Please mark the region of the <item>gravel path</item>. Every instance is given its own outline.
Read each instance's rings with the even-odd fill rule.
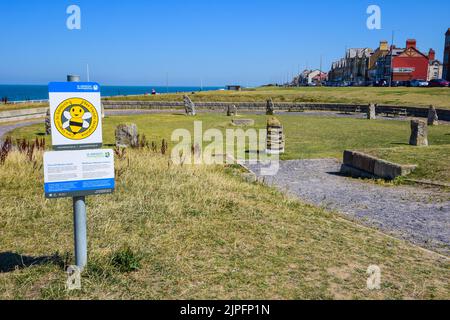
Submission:
[[[377,228],[394,236],[408,240],[420,246],[434,250],[446,255],[450,255],[450,194],[430,189],[426,189],[404,186],[384,186],[345,177],[338,175],[341,163],[334,159],[321,159],[319,160],[304,160],[280,161],[280,169],[275,176],[264,177],[265,182],[298,197],[306,202],[340,212],[366,225]],[[246,164],[252,171],[259,176],[261,164]]]

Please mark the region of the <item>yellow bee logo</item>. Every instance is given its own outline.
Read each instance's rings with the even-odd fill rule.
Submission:
[[[65,137],[74,140],[82,140],[92,135],[97,129],[99,122],[99,118],[97,110],[90,102],[81,98],[72,98],[64,101],[57,107],[54,116],[54,122],[55,126],[59,132],[61,134]]]
[[[91,113],[85,111],[83,107],[79,106],[72,106],[69,111],[64,111],[64,116],[67,120],[67,121],[63,123],[63,128],[67,129],[68,127],[75,134],[79,133],[82,129],[82,128],[86,129],[89,128],[90,124],[85,120],[91,119],[92,117]]]

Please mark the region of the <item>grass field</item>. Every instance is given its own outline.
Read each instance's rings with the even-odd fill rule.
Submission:
[[[286,144],[286,152],[281,158],[285,160],[298,159],[327,158],[331,157],[341,159],[344,149],[359,150],[367,150],[384,158],[404,164],[419,164],[419,169],[412,174],[410,178],[421,179],[432,178],[439,181],[450,182],[449,172],[450,134],[450,126],[444,125],[429,128],[429,134],[430,148],[416,148],[408,145],[410,131],[409,122],[405,121],[382,120],[372,121],[361,119],[338,118],[289,115],[278,116],[285,128]],[[217,128],[223,131],[229,128],[237,128],[230,124],[230,118],[220,114],[205,113],[193,118],[180,114],[152,114],[133,116],[119,116],[107,117],[104,122],[104,142],[108,145],[114,145],[114,130],[119,123],[136,123],[140,133],[145,135],[149,141],[159,142],[163,139],[170,140],[173,129],[184,128],[193,132],[193,120],[202,121],[204,131],[210,128]],[[45,128],[43,124],[17,129],[12,133],[15,138],[23,138],[30,139],[43,136]],[[242,118],[250,118],[255,120],[255,128],[265,128],[267,118],[263,115],[243,115]]]
[[[267,98],[272,98],[276,102],[312,102],[335,103],[360,103],[364,104],[373,103],[393,105],[418,106],[426,107],[433,105],[439,108],[450,109],[450,88],[409,88],[405,87],[391,88],[369,87],[306,87],[294,88],[263,87],[239,92],[233,91],[214,91],[195,93],[195,95],[190,95],[193,101],[250,102],[258,101],[265,102]],[[146,96],[113,97],[107,100],[143,100],[166,101],[182,101],[183,94],[162,94],[164,95]]]
[[[89,264],[82,278],[82,291],[65,291],[64,264],[73,263],[72,204],[70,199],[45,200],[43,196],[42,154],[38,154],[34,162],[29,162],[24,155],[16,153],[9,156],[0,170],[0,231],[0,256],[21,254],[32,258],[54,256],[48,262],[28,267],[6,269],[5,259],[1,260],[0,285],[0,299],[213,299],[450,299],[450,292],[448,260],[344,220],[337,215],[299,202],[263,185],[246,183],[233,167],[171,166],[168,158],[148,151],[129,151],[123,160],[116,159],[117,189],[113,195],[88,198],[88,230]],[[367,269],[371,264],[381,267],[381,290],[366,289]]]

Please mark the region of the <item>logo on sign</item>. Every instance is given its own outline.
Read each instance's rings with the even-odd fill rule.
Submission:
[[[59,104],[54,114],[54,124],[58,131],[65,137],[72,140],[82,140],[87,138],[93,134],[96,130],[99,122],[99,117],[96,108],[91,103],[84,99],[80,98],[70,98]]]

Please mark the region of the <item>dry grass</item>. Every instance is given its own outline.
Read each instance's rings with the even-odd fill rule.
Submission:
[[[234,167],[172,166],[166,157],[147,151],[129,151],[124,158],[116,163],[117,189],[113,195],[88,198],[88,221],[89,265],[83,276],[81,291],[69,292],[64,290],[65,276],[61,264],[47,263],[0,274],[0,298],[61,299],[97,298],[106,299],[231,299],[312,299],[351,298],[372,299],[377,298],[450,299],[450,293],[448,260],[340,219],[337,215],[299,202],[263,185],[246,183]],[[37,157],[37,165],[29,162],[24,155],[13,151],[0,169],[0,198],[2,202],[0,213],[0,253],[11,252],[35,257],[53,255],[56,251],[68,264],[73,259],[65,254],[73,251],[71,200],[44,200],[42,183],[41,154]],[[127,248],[140,259],[138,271],[126,273],[116,267],[112,258],[124,253],[123,248]],[[366,290],[367,267],[374,264],[379,265],[382,271],[382,288],[379,292]]]

